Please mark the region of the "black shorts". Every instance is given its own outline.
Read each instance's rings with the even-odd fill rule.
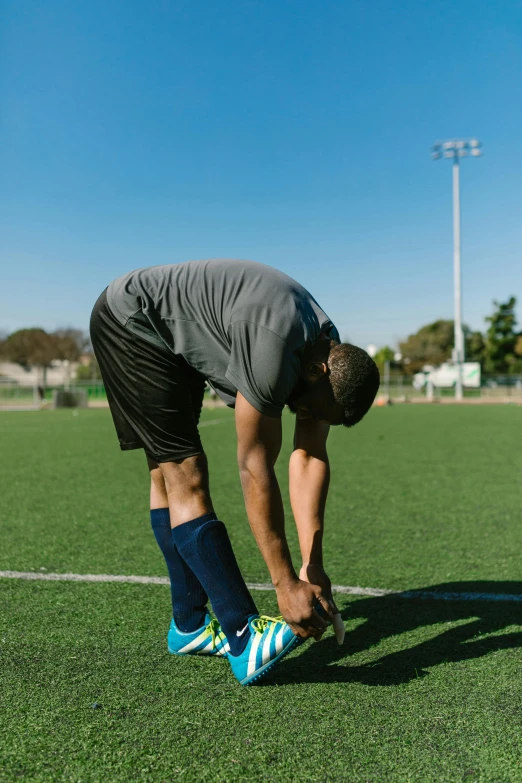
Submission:
[[[90,331],[93,347],[101,372],[114,423],[122,450],[143,448],[148,456],[158,462],[175,461],[203,453],[198,427],[206,380],[186,363],[184,359],[135,335],[123,326],[110,311],[105,290],[96,302],[91,316]]]

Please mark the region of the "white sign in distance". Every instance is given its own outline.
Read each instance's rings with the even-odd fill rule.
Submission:
[[[414,376],[413,385],[419,390],[423,385],[429,381],[437,388],[450,388],[456,385],[457,379],[458,369],[456,365],[450,364],[442,364],[441,366],[426,373],[418,373]],[[463,386],[467,388],[480,388],[481,382],[481,370],[480,363],[476,362],[465,362],[462,366],[462,374]]]

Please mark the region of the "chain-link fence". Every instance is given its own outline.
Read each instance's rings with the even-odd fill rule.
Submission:
[[[78,381],[65,385],[42,387],[0,382],[0,410],[31,410],[53,408],[56,392],[67,391],[74,393],[78,392],[81,399],[86,395],[88,407],[103,407],[108,404],[104,384],[100,381]],[[483,375],[481,386],[477,388],[464,388],[464,400],[483,402],[522,402],[522,375]],[[394,402],[420,402],[429,400],[429,391],[426,386],[421,389],[413,387],[412,376],[392,372],[389,381],[381,384],[379,395]],[[432,388],[432,400],[436,402],[451,401],[455,395],[454,388]]]
[[[8,383],[2,383],[0,377],[0,410],[28,410],[47,409],[55,407],[58,401],[60,408],[61,392],[68,392],[71,396],[77,395],[78,399],[84,400],[86,398],[88,407],[108,407],[107,395],[102,381],[78,381],[60,385],[50,385],[46,387]],[[205,392],[210,402],[217,402],[212,396],[210,388],[206,388]]]
[[[57,393],[69,392],[73,395],[78,394],[78,398],[83,399],[86,395],[88,405],[93,407],[107,405],[107,398],[103,382],[90,381],[84,382],[78,381],[65,385],[35,386],[7,383],[0,383],[0,410],[27,410],[42,409],[54,407],[56,399],[61,400]]]
[[[431,392],[427,385],[419,389],[414,386],[412,376],[391,372],[389,384],[385,382],[381,383],[380,394],[394,402],[405,402],[426,401],[430,400],[430,393],[433,401],[449,401],[455,397],[455,387],[433,387]],[[522,402],[522,375],[486,375],[482,374],[480,388],[464,388],[463,394],[465,399],[487,402]]]

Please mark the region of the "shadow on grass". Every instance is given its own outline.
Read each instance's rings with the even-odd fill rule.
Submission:
[[[466,600],[465,595],[471,593],[522,596],[522,582],[473,581],[444,583],[409,592],[407,599],[399,594],[374,598],[362,598],[350,602],[341,613],[348,626],[344,643],[340,648],[334,638],[330,635],[319,643],[308,643],[299,656],[283,662],[274,675],[266,679],[267,685],[276,681],[280,684],[303,682],[358,682],[374,686],[387,686],[401,684],[429,674],[428,669],[443,663],[463,661],[482,657],[497,650],[522,647],[522,632],[499,633],[508,626],[522,625],[522,601],[483,599]],[[351,656],[368,650],[391,637],[398,637],[393,646],[403,648],[361,665],[351,663]],[[462,598],[450,600],[412,597],[418,592],[462,594]],[[425,628],[431,638],[412,646],[412,641],[419,638],[418,629]],[[428,626],[453,625],[434,636]],[[366,620],[350,631],[350,621],[362,619]]]

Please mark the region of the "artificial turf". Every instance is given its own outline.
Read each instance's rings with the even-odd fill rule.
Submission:
[[[166,652],[169,588],[159,585],[57,583],[0,579],[0,781],[8,781],[282,781],[522,781],[522,664],[522,602],[405,599],[400,597],[338,596],[348,630],[341,649],[331,636],[299,648],[257,687],[240,688],[231,675],[227,661],[171,657]],[[332,484],[328,505],[325,562],[333,583],[388,588],[519,594],[522,523],[520,482],[522,407],[410,406],[376,409],[354,430],[333,429],[330,441]],[[0,413],[1,537],[0,570],[159,575],[166,573],[149,528],[147,506],[147,474],[142,453],[119,454],[108,411]],[[245,519],[236,467],[233,418],[229,410],[204,411],[202,435],[209,457],[215,506],[227,524],[245,576],[250,581],[269,580]],[[288,414],[279,472],[286,499],[286,463],[290,448],[292,419]],[[255,593],[261,612],[277,613],[274,593]],[[288,525],[292,549],[298,552],[289,514]]]

